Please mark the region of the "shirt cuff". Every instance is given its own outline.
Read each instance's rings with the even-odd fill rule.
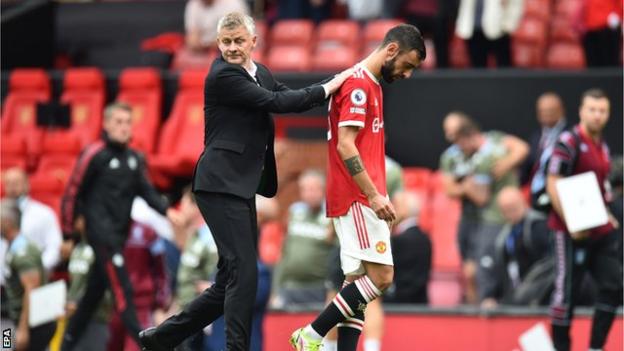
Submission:
[[[330,94],[329,95],[329,90],[326,84],[323,84],[322,86],[324,90],[325,98],[328,98]]]

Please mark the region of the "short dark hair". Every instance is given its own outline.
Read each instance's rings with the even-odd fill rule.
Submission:
[[[590,97],[596,99],[606,98],[608,101],[609,99],[606,93],[602,89],[596,88],[592,88],[587,90],[582,94],[581,98],[581,102],[582,102],[586,99],[584,98]]]
[[[419,56],[420,61],[424,61],[426,57],[426,50],[424,40],[420,31],[415,26],[408,24],[400,24],[390,29],[386,34],[381,44],[381,48],[387,46],[389,43],[394,42],[398,43],[400,52],[409,52],[413,50],[416,50]]]
[[[466,137],[474,135],[481,132],[480,126],[471,118],[467,114],[455,112],[462,117],[461,123],[457,131],[456,137]]]
[[[121,110],[125,111],[129,113],[132,113],[132,107],[128,103],[116,101],[107,105],[104,110],[104,116],[105,120],[111,119],[110,118],[115,110]]]

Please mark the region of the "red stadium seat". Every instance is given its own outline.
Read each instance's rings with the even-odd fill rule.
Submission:
[[[33,175],[33,178],[37,179],[38,178],[60,183],[60,193],[62,193],[72,173],[75,164],[78,158],[78,155],[44,155],[38,165],[37,169]],[[47,192],[52,192],[48,190]]]
[[[81,140],[76,134],[69,134],[61,130],[48,130],[44,135],[42,143],[42,157],[49,155],[65,155],[73,157],[79,154],[83,147]]]
[[[290,20],[282,20],[274,24],[271,30],[271,46],[302,46],[307,47],[312,44],[314,26],[312,20],[296,19]]]
[[[571,21],[567,18],[561,17],[555,17],[551,23],[550,38],[552,43],[580,43],[580,33],[572,27]]]
[[[255,26],[257,38],[256,46],[255,51],[263,53],[266,49],[268,46],[269,37],[268,36],[268,30],[266,22],[259,20],[255,22]]]
[[[551,8],[549,0],[527,0],[524,4],[524,14],[525,18],[532,18],[546,22],[550,21],[551,13]]]
[[[26,171],[28,167],[27,161],[28,157],[26,140],[24,136],[19,134],[8,134],[2,136],[0,140],[0,168],[4,170],[15,167],[18,167]]]
[[[556,16],[561,16],[573,20],[581,15],[580,11],[582,11],[582,6],[583,0],[556,0],[555,12]]]
[[[317,50],[312,60],[312,69],[316,71],[329,72],[334,72],[343,70],[352,66],[357,62],[358,54],[357,56],[356,50],[350,47],[336,47],[334,48],[325,48]]]
[[[451,41],[449,48],[449,59],[450,65],[454,68],[466,68],[470,67],[470,60],[467,49],[466,44],[464,40],[456,36],[454,36]]]
[[[540,68],[544,67],[544,49],[531,44],[524,43],[512,42],[512,48],[511,46],[513,67],[528,68]]]
[[[148,154],[153,152],[155,145],[157,133],[160,123],[161,117],[162,95],[162,86],[159,73],[156,69],[150,68],[129,68],[122,71],[119,78],[119,93],[116,100],[130,104],[132,106],[133,126],[133,136],[130,146]]]
[[[526,18],[521,21],[519,26],[512,36],[515,42],[530,44],[540,47],[545,47],[547,39],[547,27],[546,22],[536,19],[530,18]]]
[[[328,20],[319,24],[317,32],[317,47],[321,49],[332,49],[342,47],[349,47],[356,50],[356,51],[360,49],[360,32],[359,25],[356,21],[346,20]]]
[[[51,95],[51,89],[49,77],[43,69],[16,69],[11,72],[9,79],[9,86],[8,93],[5,99],[2,111],[1,132],[4,138],[5,135],[19,136],[25,140],[28,154],[34,157],[40,152],[42,130],[37,127],[36,120],[36,106],[38,102],[49,102]]]
[[[186,71],[181,73],[179,80],[179,88],[169,117],[166,121],[161,131],[157,153],[148,160],[153,181],[161,188],[168,187],[170,176],[191,176],[196,162],[203,148],[204,128],[203,96],[204,80],[208,71]]]
[[[462,283],[460,275],[454,272],[439,272],[433,271],[428,286],[429,305],[435,307],[451,307],[456,306],[461,303],[462,295]]]
[[[182,48],[175,52],[174,57],[172,61],[171,69],[180,71],[187,70],[209,70],[213,62],[217,56],[216,50],[210,50],[202,52],[196,52],[186,48]]]
[[[402,23],[401,21],[389,19],[387,20],[374,20],[367,22],[367,23],[364,29],[364,40],[368,53],[372,49],[376,47],[382,42],[386,32],[397,25]]]
[[[578,44],[566,43],[559,43],[551,46],[548,51],[547,58],[547,64],[548,68],[557,69],[584,69],[586,66],[584,51],[582,47]]]
[[[70,105],[71,113],[71,127],[66,130],[57,130],[55,133],[75,136],[79,139],[82,147],[84,147],[100,137],[100,133],[102,124],[102,116],[105,99],[105,83],[103,74],[98,68],[74,68],[66,71],[64,79],[64,90],[61,96],[61,102]]]
[[[431,232],[431,236],[433,251],[433,269],[439,271],[458,271],[460,268],[460,258],[458,250],[457,237],[457,230],[461,213],[461,205],[458,200],[449,198],[445,193],[442,187],[442,181],[441,174],[436,173],[432,179],[432,185],[433,192],[431,201],[432,205],[433,227]]]
[[[311,62],[308,48],[301,47],[283,46],[279,46],[277,47],[271,47],[269,52],[267,64],[273,71],[280,72],[302,72],[309,71],[311,67]]]

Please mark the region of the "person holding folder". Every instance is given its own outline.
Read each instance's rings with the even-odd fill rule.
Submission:
[[[0,202],[0,231],[3,239],[7,240],[8,246],[4,264],[7,270],[5,284],[8,300],[2,302],[8,304],[9,317],[15,323],[16,329],[14,346],[16,351],[41,351],[46,350],[49,342],[52,338],[56,329],[56,322],[52,321],[33,327],[29,323],[31,292],[46,283],[46,276],[43,264],[41,251],[20,232],[21,213],[16,200],[6,198]]]
[[[556,351],[570,351],[570,337],[569,333],[576,295],[580,290],[583,275],[586,270],[590,272],[596,284],[598,292],[591,331],[590,350],[602,350],[614,318],[622,293],[622,270],[617,249],[618,239],[614,231],[619,225],[611,214],[606,224],[585,230],[570,233],[563,213],[561,197],[556,186],[557,181],[561,178],[593,171],[597,179],[604,203],[611,200],[607,184],[610,167],[609,149],[603,138],[602,133],[609,119],[610,105],[609,97],[600,89],[590,89],[583,94],[579,111],[580,123],[571,130],[561,133],[548,165],[547,191],[552,203],[548,224],[550,229],[554,232],[556,271],[551,307],[552,336]]]

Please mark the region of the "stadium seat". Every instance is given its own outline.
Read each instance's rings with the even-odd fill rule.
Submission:
[[[524,4],[524,18],[532,18],[546,22],[550,21],[551,14],[550,1],[548,0],[527,0]]]
[[[37,180],[44,190],[46,190],[41,192],[50,192],[62,194],[72,172],[78,157],[77,155],[43,155],[35,172],[31,178]],[[37,190],[36,185],[33,191]],[[30,188],[34,188],[32,184]]]
[[[431,205],[431,199],[432,181],[433,173],[428,168],[410,167],[403,168],[403,177],[405,190],[412,192],[418,196],[420,202],[419,225],[424,232],[431,233],[433,226],[433,209]]]
[[[559,17],[560,16],[573,20],[580,16],[580,11],[582,10],[582,6],[583,0],[557,0],[555,7],[555,15]]]
[[[356,50],[350,47],[335,47],[333,48],[319,48],[314,55],[312,61],[312,69],[316,71],[329,72],[335,72],[343,70],[352,66],[357,62],[358,54],[357,56]]]
[[[8,93],[4,101],[2,112],[1,130],[2,136],[10,135],[14,137],[18,136],[24,139],[26,143],[27,152],[30,156],[35,157],[39,154],[41,144],[42,130],[37,127],[36,120],[36,106],[38,102],[49,102],[51,95],[51,87],[49,78],[46,72],[42,69],[15,69],[10,73],[9,82]]]
[[[439,272],[433,271],[428,286],[429,305],[433,307],[451,307],[456,306],[461,303],[463,287],[460,275],[456,272]]]
[[[430,70],[436,68],[436,54],[433,41],[431,39],[427,38],[425,41],[426,53],[427,53],[425,61],[420,65],[421,69],[426,70]]]
[[[282,20],[275,23],[271,30],[271,46],[298,46],[309,47],[312,43],[314,26],[312,20],[298,19],[290,19],[288,20]]]
[[[254,51],[255,52],[265,53],[264,52],[268,46],[269,42],[268,31],[267,25],[265,21],[258,20],[255,22],[255,26],[257,38],[256,47]]]
[[[454,35],[449,46],[449,60],[451,67],[456,68],[466,68],[470,67],[470,60],[467,49],[465,41]]]
[[[382,42],[385,35],[388,30],[397,25],[402,23],[401,21],[389,19],[387,20],[373,20],[366,23],[364,30],[364,40],[365,44],[366,52],[370,52],[375,48]]]
[[[584,69],[586,66],[584,51],[580,44],[566,43],[557,43],[550,46],[547,55],[547,67],[553,69]]]
[[[319,24],[317,31],[317,49],[333,49],[341,47],[349,47],[359,52],[360,46],[360,32],[359,25],[356,21],[346,20],[327,20]]]
[[[119,78],[119,93],[116,100],[127,103],[132,106],[133,126],[133,136],[130,146],[143,152],[149,154],[153,152],[156,140],[157,133],[160,123],[161,117],[162,95],[162,86],[159,72],[153,68],[129,68],[122,71]]]
[[[178,91],[169,117],[164,124],[161,131],[156,154],[148,159],[152,179],[158,187],[163,188],[168,187],[171,176],[191,176],[196,162],[203,148],[204,130],[204,114],[203,109],[204,105],[203,96],[204,80],[208,71],[185,71],[180,74]]]
[[[432,198],[431,202],[433,217],[433,227],[431,231],[431,237],[433,249],[433,269],[439,271],[458,271],[460,268],[460,259],[457,241],[457,230],[461,213],[461,205],[458,200],[449,198],[444,191],[442,184],[442,178],[440,173],[435,173],[432,178]]]
[[[172,62],[171,67],[172,70],[182,71],[187,70],[209,70],[213,62],[217,56],[216,50],[210,50],[203,52],[196,52],[184,47],[175,52]]]
[[[103,74],[98,68],[74,68],[66,71],[64,79],[64,90],[61,96],[61,102],[70,105],[71,113],[71,127],[66,130],[56,130],[55,133],[67,135],[69,137],[73,135],[79,139],[82,147],[84,147],[100,137],[100,133],[102,125],[102,115],[105,99],[105,83]]]
[[[73,134],[68,134],[61,130],[49,130],[45,132],[42,143],[42,157],[49,155],[58,155],[75,156],[79,154],[83,147],[81,141],[77,135]]]
[[[10,168],[17,167],[27,170],[28,167],[27,162],[28,157],[26,140],[24,136],[20,134],[7,134],[1,136],[0,143],[0,168],[3,170]]]
[[[303,47],[283,46],[273,47],[269,51],[267,63],[271,70],[278,72],[302,72],[309,71],[311,67],[311,62],[308,48]]]
[[[555,17],[551,23],[550,34],[551,43],[580,43],[580,33],[574,29],[569,19],[564,17]]]
[[[512,62],[514,67],[525,68],[540,68],[544,67],[544,49],[536,46],[532,44],[517,42],[512,42],[511,52],[512,54]]]
[[[538,19],[530,18],[526,18],[521,21],[519,26],[512,36],[513,41],[520,43],[532,44],[533,45],[541,48],[545,47],[547,39],[547,27],[546,22]]]

